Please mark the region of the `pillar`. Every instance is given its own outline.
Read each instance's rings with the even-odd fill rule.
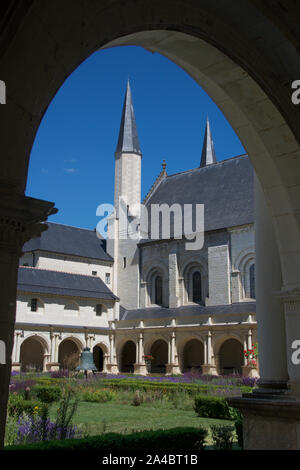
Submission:
[[[19,261],[22,251],[23,244],[28,240],[34,236],[39,236],[41,232],[47,229],[47,225],[38,223],[47,219],[48,215],[55,212],[53,208],[54,204],[39,200],[27,197],[18,192],[14,186],[4,182],[0,188],[1,195],[0,200],[0,315],[0,340],[5,346],[5,351],[6,363],[0,365],[0,448],[3,448],[6,417],[6,414],[11,368],[16,309],[16,300],[17,280]]]
[[[259,351],[259,371],[260,375],[259,386],[262,388],[286,388],[288,379],[285,328],[284,307],[280,299],[275,297],[275,292],[280,291],[282,286],[281,266],[273,224],[260,183],[255,176],[255,235],[256,257],[256,314],[258,326],[257,328]]]
[[[217,375],[215,363],[214,365],[213,361],[213,357],[212,359],[213,354],[212,347],[212,335],[211,331],[208,331],[208,332],[205,339],[204,348],[204,359],[205,363],[202,366],[202,374],[207,375]]]
[[[166,375],[177,375],[181,374],[180,368],[178,360],[178,355],[176,339],[176,329],[172,330],[169,338],[168,347],[168,363],[166,366]],[[173,318],[171,324],[171,325],[174,329],[176,325],[176,320],[177,319]]]
[[[13,352],[12,356],[13,360],[12,365],[12,371],[15,371],[20,372],[21,368],[20,355],[20,337],[22,337],[22,332],[18,331],[15,331],[14,340]]]
[[[110,364],[107,365],[107,370],[112,374],[117,374],[120,372],[119,371],[116,358],[115,341],[115,335],[111,333],[109,336],[110,348]]]
[[[260,378],[258,382],[259,388],[253,390],[252,394],[245,394],[241,397],[227,399],[229,405],[239,409],[243,416],[244,450],[300,450],[300,400],[290,395],[292,391],[288,390],[288,363],[289,365],[289,373],[293,374],[287,349],[291,338],[299,332],[300,309],[298,310],[299,316],[295,312],[289,312],[287,306],[288,302],[287,297],[282,303],[282,293],[278,297],[276,293],[281,292],[282,284],[281,265],[272,220],[264,196],[262,189],[257,179],[255,177],[255,232],[256,254],[256,309]],[[298,316],[297,322],[288,321]],[[286,309],[284,313],[284,303]]]

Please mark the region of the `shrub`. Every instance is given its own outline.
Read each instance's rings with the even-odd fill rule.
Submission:
[[[212,435],[212,439],[214,444],[214,449],[217,450],[230,450],[232,449],[233,439],[233,433],[234,429],[232,426],[228,426],[214,425],[216,426],[211,426]]]
[[[8,450],[60,450],[97,451],[97,455],[106,455],[111,454],[115,456],[134,455],[144,455],[155,454],[159,455],[172,454],[186,454],[190,452],[204,450],[205,446],[205,439],[207,435],[207,430],[203,428],[175,428],[167,430],[147,431],[138,432],[126,435],[113,433],[105,434],[98,436],[94,436],[82,439],[72,439],[61,441],[42,442],[25,446],[10,446],[5,448]]]
[[[104,389],[102,390],[92,390],[88,389],[84,391],[83,391],[81,395],[81,399],[84,401],[89,402],[95,402],[104,403],[116,399],[116,395],[113,391]]]
[[[33,415],[34,412],[41,409],[43,404],[37,401],[30,400],[26,400],[20,395],[14,393],[14,394],[9,395],[8,403],[7,408],[8,414],[9,416],[18,417],[22,414],[25,413],[29,415]]]
[[[137,390],[134,395],[132,405],[135,406],[140,406],[142,402],[142,398],[140,394],[140,392],[141,391]]]
[[[199,396],[195,398],[194,410],[199,415],[197,416],[204,417],[222,419],[232,419],[229,407],[227,403],[224,398],[204,396]]]
[[[58,386],[37,385],[36,385],[34,388],[34,391],[36,395],[39,400],[40,401],[44,403],[52,403],[59,400],[61,398],[62,392],[61,388]]]

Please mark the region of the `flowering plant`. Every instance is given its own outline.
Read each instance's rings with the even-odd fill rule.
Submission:
[[[245,350],[244,351],[244,355],[247,359],[247,365],[250,366],[256,367],[257,366],[257,362],[258,352],[257,344],[258,343],[254,344],[252,348]]]
[[[145,355],[143,356],[146,361],[150,361],[154,360],[154,357],[151,355]]]

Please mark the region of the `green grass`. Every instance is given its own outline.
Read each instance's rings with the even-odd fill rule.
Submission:
[[[86,431],[89,435],[97,435],[106,432],[129,433],[133,431],[167,429],[178,427],[204,427],[209,429],[210,425],[233,425],[232,421],[204,418],[199,418],[193,410],[186,410],[165,408],[161,405],[151,404],[143,404],[137,407],[127,404],[120,404],[116,402],[102,403],[94,403],[80,402],[72,423],[79,425],[83,425],[82,429]],[[54,418],[56,408],[54,405],[50,412],[50,417]],[[207,439],[207,444],[211,444],[210,435]]]

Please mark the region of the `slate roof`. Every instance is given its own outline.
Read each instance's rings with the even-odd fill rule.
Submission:
[[[135,153],[141,155],[135,118],[133,106],[130,85],[128,80],[127,84],[127,88],[125,96],[120,127],[119,136],[117,146],[115,153],[117,154],[126,153]]]
[[[198,168],[168,176],[163,179],[148,199],[146,203],[149,215],[149,227],[151,227],[151,211],[149,206],[152,204],[161,204],[165,203],[171,206],[176,203],[181,205],[182,208],[184,204],[204,204],[204,228],[205,232],[254,223],[254,194],[253,177],[254,173],[253,168],[247,155],[231,158],[202,168]],[[142,240],[141,243],[147,242],[147,240]],[[172,223],[171,225],[171,238],[172,236]],[[195,208],[193,212],[195,216]]]
[[[113,261],[112,257],[106,253],[106,240],[98,238],[95,231],[86,229],[79,228],[51,222],[47,222],[48,229],[42,233],[40,237],[34,238],[25,243],[23,247],[23,251],[24,253],[38,250],[77,256],[108,261]]]
[[[227,305],[215,306],[188,305],[175,308],[157,307],[151,307],[142,309],[128,310],[120,307],[120,320],[137,320],[142,319],[147,320],[154,319],[175,318],[180,318],[210,315],[238,314],[247,313],[256,313],[256,302],[241,302]]]
[[[50,294],[90,298],[113,300],[117,298],[98,276],[91,276],[55,271],[29,267],[19,267],[17,287],[18,291],[38,293],[39,294]]]

